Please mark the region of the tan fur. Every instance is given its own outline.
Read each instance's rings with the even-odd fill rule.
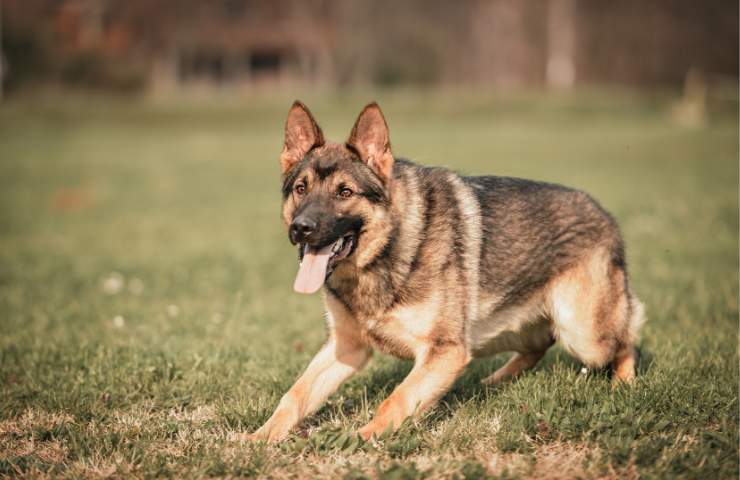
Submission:
[[[620,339],[625,343],[629,325],[629,304],[624,287],[624,279],[621,271],[610,268],[606,250],[598,249],[589,255],[582,263],[555,280],[550,288],[547,297],[547,305],[553,322],[555,335],[566,350],[589,366],[600,367],[611,361],[620,345]]]
[[[481,228],[480,209],[478,203],[473,199],[474,195],[470,187],[464,185],[458,176],[450,174],[449,180],[454,187],[457,201],[460,206],[462,218],[466,233],[465,237],[467,257],[465,261],[465,272],[467,288],[466,315],[469,324],[465,326],[466,336],[466,344],[470,345],[470,335],[472,319],[478,318],[479,302],[479,269],[480,259],[478,253],[480,249],[482,240],[481,235]]]
[[[490,376],[485,378],[481,382],[487,385],[494,385],[499,383],[508,378],[517,376],[524,371],[535,366],[540,359],[544,356],[545,351],[539,351],[541,352],[527,353],[515,353],[504,366],[499,369]]]
[[[377,414],[370,423],[359,430],[359,434],[367,439],[374,435],[379,435],[388,429],[397,429],[405,419],[415,413],[424,411],[440,398],[452,385],[469,361],[467,353],[462,345],[455,345],[436,349],[431,348],[417,357],[413,369],[404,380],[380,406]]]
[[[301,102],[296,101],[290,110],[286,122],[284,147],[280,159],[281,169],[284,174],[300,161],[305,154],[314,146],[322,145],[324,141],[323,133],[316,123],[308,109]]]
[[[394,164],[386,122],[376,104],[369,105],[360,115],[346,144],[325,143],[319,128],[303,105],[295,104],[288,118],[283,166],[303,162],[292,174],[317,198],[322,198],[334,218],[343,219],[359,216],[363,219],[356,250],[340,262],[325,281],[328,339],[303,374],[281,400],[274,414],[251,438],[280,440],[309,413],[314,412],[339,385],[363,367],[374,349],[415,361],[412,371],[381,404],[375,417],[359,431],[365,439],[399,427],[406,418],[433,405],[452,385],[472,358],[513,351],[512,359],[482,382],[494,385],[535,366],[557,339],[570,354],[592,367],[613,363],[615,383],[634,379],[638,331],[644,319],[643,306],[628,288],[621,239],[613,219],[584,193],[553,186],[533,185],[521,190],[513,180],[496,180],[508,195],[521,195],[508,202],[506,221],[500,220],[501,210],[485,212],[483,207],[502,208],[501,193],[485,205],[479,192],[500,190],[441,169],[426,169]],[[335,202],[335,193],[342,185],[357,190],[368,179],[353,169],[354,161],[388,194],[389,201],[371,201],[362,195]],[[284,190],[283,219],[289,225],[304,198],[289,188]],[[504,245],[497,251],[482,252],[489,245]],[[333,165],[330,174],[321,162]],[[310,155],[303,150],[314,143]],[[499,273],[507,280],[497,283]]]
[[[473,325],[470,332],[471,338],[469,347],[476,357],[483,357],[507,351],[526,352],[536,352],[546,350],[553,344],[552,325],[545,312],[544,292],[533,295],[526,303],[499,309],[494,309],[489,302],[481,311],[481,316]]]
[[[636,353],[633,347],[626,347],[616,355],[613,362],[614,370],[614,377],[615,383],[620,382],[630,382],[634,379],[635,373]]]
[[[440,321],[440,298],[437,294],[422,304],[399,307],[390,312],[378,321],[370,319],[360,326],[363,335],[367,342],[382,351],[399,357],[412,359],[422,354],[427,344],[435,332],[436,322]]]
[[[283,438],[306,416],[316,411],[341,384],[364,367],[371,355],[371,351],[359,338],[352,318],[341,305],[327,301],[332,307],[328,310],[327,319],[330,337],[308,366],[306,370],[291,388],[282,398],[276,410],[267,422],[256,432],[252,435],[251,439],[276,441]]]
[[[479,320],[474,326],[472,346],[477,357],[509,350],[519,351],[522,355],[515,355],[510,362],[492,376],[485,379],[483,383],[495,383],[534,365],[553,342],[553,337],[558,340],[568,352],[589,366],[600,367],[614,360],[615,380],[630,380],[634,377],[635,355],[633,346],[637,340],[636,334],[643,320],[642,304],[626,292],[623,271],[612,266],[605,249],[598,248],[584,256],[580,263],[553,280],[538,294],[533,295],[525,304],[497,311],[490,321]]]
[[[364,161],[383,178],[387,181],[391,180],[394,161],[389,138],[387,125],[380,109],[376,103],[371,103],[364,108],[358,117],[348,140],[348,144],[352,145],[360,154]]]

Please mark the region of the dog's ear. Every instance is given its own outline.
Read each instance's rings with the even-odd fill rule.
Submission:
[[[323,145],[325,141],[321,130],[308,109],[304,104],[296,100],[289,111],[285,126],[285,134],[284,147],[280,157],[282,173],[285,174],[296,164],[301,161],[306,154],[313,148]]]
[[[386,182],[391,178],[394,160],[391,150],[388,128],[384,117],[377,103],[373,102],[365,107],[360,114],[353,128],[347,143],[351,147],[358,152],[362,160]]]

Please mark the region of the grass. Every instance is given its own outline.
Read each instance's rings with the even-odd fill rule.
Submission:
[[[23,99],[1,105],[0,123],[0,476],[50,477],[159,476],[268,476],[282,478],[486,478],[640,478],[736,478],[738,471],[738,125],[736,112],[714,114],[706,127],[690,130],[672,124],[667,101],[635,95],[590,94],[577,97],[387,94],[379,98],[389,120],[396,153],[425,163],[447,165],[466,173],[512,175],[559,182],[590,191],[619,219],[626,239],[633,285],[648,309],[638,380],[634,386],[611,391],[606,372],[581,373],[581,365],[555,347],[534,371],[496,389],[483,388],[478,381],[506,361],[506,354],[475,362],[436,408],[380,443],[360,445],[345,434],[366,423],[374,409],[411,368],[409,363],[379,355],[289,440],[278,445],[242,444],[235,437],[258,428],[324,340],[321,298],[291,293],[297,261],[279,220],[278,157],[287,98],[171,103],[80,99]],[[330,139],[344,139],[365,98],[352,95],[329,97],[316,94],[305,97]]]

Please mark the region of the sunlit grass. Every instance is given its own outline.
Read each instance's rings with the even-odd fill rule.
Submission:
[[[357,445],[342,435],[360,426],[411,366],[380,355],[303,426],[303,432],[280,446],[239,444],[236,434],[257,429],[324,339],[321,299],[291,293],[297,258],[280,224],[278,157],[288,98],[154,104],[135,101],[84,100],[10,102],[0,112],[0,475],[135,476],[269,475],[295,478],[382,475],[398,478],[501,475],[529,477],[574,476],[731,478],[738,473],[738,411],[738,124],[735,115],[716,115],[705,129],[685,130],[670,123],[668,103],[632,95],[576,97],[441,95],[380,95],[397,155],[474,174],[516,175],[567,184],[590,191],[622,223],[634,287],[648,308],[639,378],[634,387],[611,391],[605,372],[580,373],[580,365],[555,348],[534,371],[500,388],[486,389],[477,382],[505,360],[505,355],[475,363],[438,407],[377,446]],[[344,140],[365,98],[358,95],[332,97],[317,94],[304,97],[331,139]]]

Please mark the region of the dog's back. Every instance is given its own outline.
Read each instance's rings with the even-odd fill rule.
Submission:
[[[481,177],[462,177],[473,190],[480,205],[482,238],[481,253],[481,286],[484,291],[500,298],[498,305],[502,307],[520,302],[555,276],[573,266],[589,251],[597,247],[607,250],[613,263],[623,267],[625,263],[623,244],[617,227],[611,216],[587,194],[560,185],[508,177],[485,176]]]

